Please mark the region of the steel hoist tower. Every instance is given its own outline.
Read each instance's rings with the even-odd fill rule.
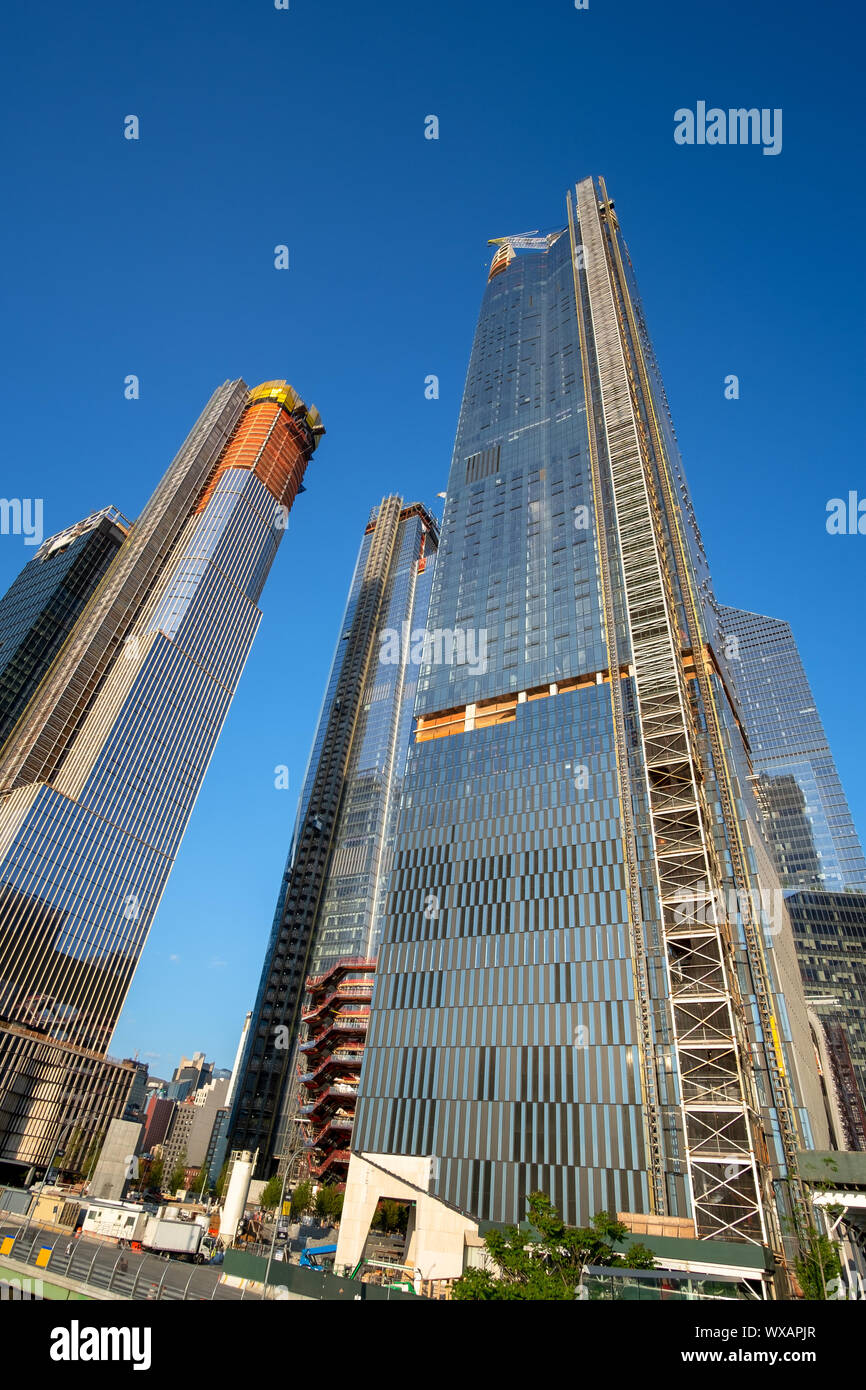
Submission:
[[[726,880],[719,865],[706,786],[714,778],[742,929],[797,1230],[809,1225],[808,1207],[796,1175],[797,1123],[774,1013],[772,987],[735,796],[714,680],[714,665],[696,592],[692,560],[685,540],[671,462],[658,416],[650,377],[651,349],[630,292],[616,233],[616,216],[604,185],[587,178],[576,189],[576,220],[569,196],[569,229],[582,356],[599,563],[621,807],[651,1210],[667,1213],[652,995],[634,818],[635,768],[629,761],[630,726],[617,673],[623,669],[613,572],[618,554],[623,622],[628,639],[644,780],[661,922],[671,1038],[677,1069],[687,1182],[699,1238],[752,1241],[782,1253],[781,1233],[735,955],[737,925],[721,910]],[[700,731],[688,684],[696,681],[703,721]],[[700,748],[699,734],[705,735],[712,765]]]

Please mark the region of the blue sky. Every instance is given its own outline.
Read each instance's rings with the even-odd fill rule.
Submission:
[[[590,173],[605,175],[631,249],[720,600],[791,620],[859,827],[866,828],[862,739],[864,536],[827,536],[826,501],[866,487],[863,463],[863,278],[856,248],[863,210],[858,16],[845,4],[594,0],[581,12],[568,0],[443,0],[433,5],[292,2],[288,12],[261,0],[111,6],[53,0],[5,18],[6,205],[0,262],[9,322],[3,353],[5,444],[3,496],[44,497],[46,535],[109,501],[135,516],[218,382],[286,377],[321,410],[326,430],[263,597],[264,620],[111,1047],[114,1054],[141,1053],[162,1076],[195,1048],[230,1066],[244,1013],[252,1004],[311,738],[361,530],[370,507],[390,490],[431,504],[445,484],[468,354],[490,256],[487,237],[562,224],[565,188]],[[757,148],[675,145],[674,110],[706,104],[783,109],[783,152],[773,158]],[[5,589],[31,553],[17,536],[0,536],[0,588]],[[139,401],[124,400],[123,379],[134,372],[142,382]],[[274,245],[289,245],[291,269],[274,270]],[[123,139],[125,115],[140,117],[140,141]],[[275,765],[290,766],[290,790],[274,789]],[[740,400],[723,398],[727,374],[739,375]],[[439,401],[424,400],[424,378],[440,377]],[[426,115],[439,116],[440,140],[424,140]]]

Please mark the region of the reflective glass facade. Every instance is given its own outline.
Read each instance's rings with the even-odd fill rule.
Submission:
[[[123,541],[129,525],[115,508],[106,508],[45,541],[0,601],[0,745],[5,741]]]
[[[352,1149],[386,1171],[389,1157],[430,1156],[429,1192],[477,1219],[522,1221],[527,1193],[541,1187],[571,1221],[585,1222],[600,1208],[693,1218],[698,1236],[780,1245],[788,1199],[775,1190],[822,1109],[789,925],[772,941],[756,890],[777,880],[759,842],[743,746],[715,642],[707,566],[624,242],[604,185],[585,180],[563,231],[502,238],[494,257],[474,341],[450,474],[428,627],[461,633],[475,660],[458,663],[433,654],[422,668]],[[707,895],[742,889],[742,909],[708,910]]]
[[[487,1220],[510,1220],[534,1188],[545,1190],[564,1211],[646,1210],[649,1199],[641,1109],[638,1050],[609,696],[602,685],[519,705],[513,722],[413,746],[396,853],[387,948],[381,955],[363,1084],[363,1132],[358,1146],[372,1152],[440,1153],[445,1141],[456,1152],[442,1156],[439,1179],[450,1200]],[[674,1084],[663,1101],[666,1129],[676,1156],[678,1116]],[[668,1172],[671,1200],[681,1211],[685,1194],[674,1163]],[[663,1013],[656,1016],[660,1057],[670,1050]]]
[[[48,779],[16,785],[8,793],[0,813],[0,1018],[60,1043],[101,1056],[113,1030],[261,616],[257,603],[321,426],[286,383],[269,383],[251,392],[244,387],[223,449],[202,461],[199,484],[180,515],[163,512],[161,524],[174,527],[175,537],[147,587],[139,586],[137,615],[125,626],[108,614],[116,651]],[[24,1075],[3,1075],[1,1156],[14,1157],[35,1120]],[[100,588],[82,619],[86,626],[111,598],[111,584]],[[44,716],[51,745],[58,745],[50,706]],[[96,619],[87,649],[100,642],[100,619]],[[38,1117],[50,1129],[51,1113]],[[135,547],[135,526],[126,545]]]
[[[401,498],[389,498],[372,512],[361,544],[300,799],[294,837],[281,887],[246,1048],[233,1121],[232,1147],[259,1150],[261,1173],[299,1141],[293,1121],[297,1089],[294,1055],[300,1032],[300,1007],[307,976],[325,976],[340,960],[375,958],[381,937],[382,901],[389,872],[417,685],[418,662],[413,660],[412,635],[425,632],[438,536],[436,520],[420,505],[404,507]],[[344,771],[332,790],[331,771],[338,735],[345,726]],[[322,857],[315,867],[300,852],[310,825]],[[310,917],[298,897],[301,884],[317,878]],[[352,1041],[360,1047],[366,1019],[357,1010]],[[367,603],[373,583],[379,588],[374,613],[368,612]],[[390,537],[385,554],[377,555],[375,545]],[[368,1014],[369,988],[361,1012]]]
[[[792,924],[799,962],[807,997],[828,1006],[821,1009],[821,1017],[834,1027],[843,1029],[861,1099],[866,1096],[866,894],[800,890],[785,895]]]
[[[394,834],[416,695],[418,667],[410,663],[411,651],[401,641],[401,661],[374,659],[356,729],[330,868],[321,899],[317,929],[308,964],[309,974],[322,974],[341,957],[375,957],[381,939],[383,895],[392,858]],[[405,623],[412,629],[425,629],[436,554],[436,534],[430,517],[417,512],[402,519],[385,595],[382,630],[403,635]],[[362,577],[370,538],[365,536],[352,585],[354,598]],[[390,655],[380,639],[378,657]],[[424,569],[418,572],[423,539]]]
[[[745,721],[761,804],[784,887],[833,891],[853,889],[866,893],[866,861],[814,698],[789,623],[777,619],[729,607],[720,608],[720,619],[727,637],[737,639],[729,661]]]
[[[844,1029],[860,1094],[866,1095],[866,861],[819,713],[789,623],[771,617],[724,606],[718,612],[729,656],[729,667],[746,727],[762,819],[790,913],[800,968],[808,999],[836,1001],[831,1014],[834,1027]]]
[[[604,668],[607,660],[597,588],[596,530],[591,521],[592,501],[580,356],[568,234],[561,233],[544,249],[520,250],[505,270],[490,279],[479,319],[462,404],[442,526],[439,576],[431,603],[430,628],[467,630],[486,646],[485,670],[473,672],[471,663],[434,665],[422,673],[417,711],[420,715]]]

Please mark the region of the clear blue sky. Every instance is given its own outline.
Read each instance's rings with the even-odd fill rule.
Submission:
[[[195,1048],[230,1066],[244,1012],[252,1005],[304,768],[361,530],[370,506],[389,490],[430,503],[445,485],[462,386],[489,256],[487,237],[562,223],[565,188],[591,172],[605,175],[631,249],[721,601],[792,620],[858,824],[866,830],[861,727],[864,682],[863,579],[866,537],[829,537],[824,529],[826,500],[866,486],[863,462],[862,90],[860,17],[849,4],[601,0],[578,12],[569,0],[442,0],[434,5],[293,0],[287,13],[262,0],[112,5],[53,1],[6,12],[2,98],[7,121],[1,267],[10,320],[5,338],[3,496],[44,497],[46,535],[110,500],[134,517],[218,382],[286,377],[321,410],[327,430],[263,597],[264,619],[111,1048],[118,1055],[139,1051],[161,1075]],[[783,108],[783,153],[773,158],[752,147],[680,147],[673,142],[674,109],[697,104]],[[0,536],[0,588],[4,589],[33,551]],[[141,377],[141,400],[123,400],[126,374]],[[291,270],[273,269],[275,244],[290,246]],[[291,790],[274,790],[274,765],[290,766]],[[123,139],[125,115],[140,116],[141,140]],[[740,400],[723,399],[725,374],[740,376]],[[440,117],[439,142],[423,139],[425,115]],[[426,374],[440,376],[440,400],[424,400]]]

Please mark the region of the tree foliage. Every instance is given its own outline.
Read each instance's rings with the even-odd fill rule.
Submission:
[[[283,1189],[283,1179],[277,1172],[268,1181],[260,1194],[259,1201],[261,1207],[267,1210],[271,1210],[277,1206]]]
[[[164,1174],[164,1160],[160,1155],[151,1159],[142,1167],[141,1186],[143,1190],[161,1191]]]
[[[86,1167],[87,1137],[82,1127],[76,1126],[69,1135],[65,1146],[56,1156],[57,1166],[75,1177],[83,1176]]]
[[[168,1189],[172,1193],[178,1190],[186,1188],[186,1153],[184,1152],[177,1160],[171,1172],[169,1180]]]
[[[226,1186],[228,1175],[228,1159],[223,1164],[215,1184],[214,1189],[216,1195],[219,1200],[223,1197]]]
[[[528,1199],[528,1227],[489,1231],[483,1240],[494,1269],[469,1269],[453,1285],[452,1298],[464,1301],[499,1301],[514,1300],[555,1301],[574,1300],[582,1271],[588,1264],[608,1267],[653,1268],[655,1261],[652,1252],[640,1244],[631,1244],[624,1254],[615,1248],[629,1234],[628,1227],[603,1211],[594,1216],[589,1227],[580,1228],[568,1227],[545,1194],[535,1191]]]
[[[291,1216],[295,1218],[304,1214],[310,1210],[313,1198],[312,1185],[307,1179],[297,1185],[292,1194],[291,1201]]]
[[[811,1301],[822,1301],[838,1298],[838,1279],[842,1272],[840,1245],[812,1226],[807,1237],[800,1240],[800,1250],[794,1261],[795,1272],[805,1298]],[[838,1163],[829,1155],[822,1160],[828,1171],[827,1180],[810,1183],[816,1192],[831,1193],[838,1185]],[[828,1203],[824,1207],[825,1214],[831,1221],[842,1215],[845,1208],[837,1204]]]
[[[77,1125],[68,1136],[66,1143],[56,1155],[56,1165],[58,1170],[69,1174],[74,1180],[91,1176],[104,1143],[106,1131],[102,1130],[92,1133]]]
[[[795,1259],[795,1271],[805,1298],[811,1301],[823,1301],[838,1296],[834,1291],[838,1285],[828,1290],[828,1285],[841,1274],[842,1268],[839,1245],[825,1235],[813,1231],[805,1244],[801,1243],[800,1253]]]
[[[371,1225],[372,1229],[388,1233],[405,1233],[408,1225],[408,1208],[406,1204],[392,1199],[381,1199],[378,1204]]]
[[[191,1190],[201,1195],[205,1192],[208,1186],[208,1173],[209,1171],[207,1163],[203,1163],[191,1184]]]
[[[343,1208],[344,1195],[335,1185],[329,1184],[320,1188],[316,1195],[314,1207],[315,1214],[320,1221],[333,1223],[339,1220]]]

